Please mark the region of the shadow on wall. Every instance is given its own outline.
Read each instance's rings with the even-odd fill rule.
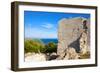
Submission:
[[[71,43],[68,47],[72,47],[75,48],[76,52],[79,53],[80,51],[80,42],[79,44],[80,36],[79,38]]]

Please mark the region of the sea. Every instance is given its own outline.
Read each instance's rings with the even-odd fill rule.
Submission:
[[[58,43],[58,39],[56,38],[42,38],[44,39],[40,38],[42,39],[38,38],[40,39],[36,38],[25,38],[25,40],[35,40],[33,39],[41,40],[44,44],[48,44],[48,43],[52,42],[56,44]]]
[[[53,42],[57,44],[58,43],[58,39],[53,39],[49,38],[51,39],[40,39],[44,44],[48,44],[49,42]]]

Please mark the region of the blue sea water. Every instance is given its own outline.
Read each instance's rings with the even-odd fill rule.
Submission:
[[[40,39],[44,44],[48,44],[49,42],[53,42],[57,44],[58,43],[58,39]]]
[[[25,40],[39,40],[43,42],[44,44],[48,44],[48,43],[52,42],[56,44],[58,43],[58,39],[54,38],[53,39],[49,38],[42,38],[44,39],[40,38],[42,39],[38,38],[40,39],[36,38],[25,38]]]

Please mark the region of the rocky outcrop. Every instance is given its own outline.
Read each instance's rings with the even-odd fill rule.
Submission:
[[[90,26],[89,19],[82,18],[80,17],[76,17],[78,18],[74,18],[66,19],[67,18],[62,19],[59,21],[58,34],[58,44],[57,51],[57,55],[58,55],[60,56],[56,59],[78,59],[79,57],[78,53],[80,53],[85,54],[88,50],[89,52],[88,48],[89,44],[90,40],[89,42],[90,34]]]
[[[80,57],[76,51],[75,48],[70,47],[68,48],[67,48],[65,53],[66,53],[65,57],[63,58],[64,60],[77,59]]]
[[[81,36],[79,41],[80,45],[80,53],[83,54],[87,53],[89,51],[89,47],[88,42],[87,33],[85,32],[83,32]]]

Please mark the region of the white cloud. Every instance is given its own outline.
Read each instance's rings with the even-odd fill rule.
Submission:
[[[45,23],[42,25],[41,26],[47,29],[50,29],[54,27],[53,24],[47,23]]]
[[[48,31],[50,30],[45,31],[38,28],[34,28],[32,27],[30,28],[25,28],[25,38],[57,38],[57,32],[55,31]]]

